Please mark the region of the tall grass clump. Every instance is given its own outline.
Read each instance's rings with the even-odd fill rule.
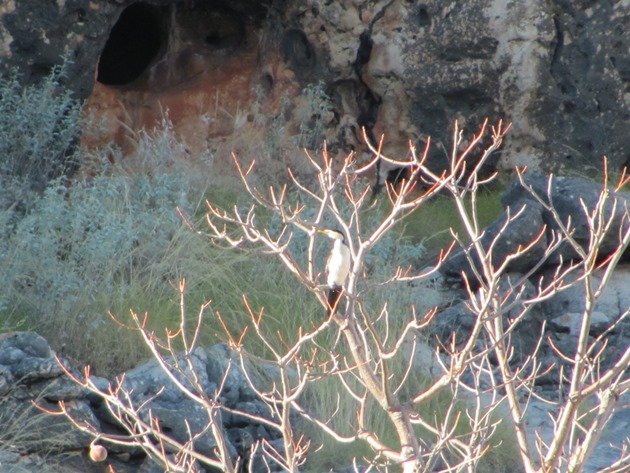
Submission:
[[[47,189],[32,211],[16,225],[15,231],[8,237],[8,250],[0,257],[4,272],[2,284],[5,289],[5,311],[16,313],[29,320],[34,328],[59,346],[78,347],[82,344],[75,337],[80,336],[91,345],[103,338],[98,335],[107,317],[107,310],[123,300],[130,304],[141,288],[155,286],[154,277],[167,278],[168,274],[155,275],[154,268],[180,226],[174,208],[181,193],[179,188],[173,189],[176,179],[156,178],[131,179],[120,176],[106,178],[100,177],[89,183],[77,183],[72,187],[58,181]]]

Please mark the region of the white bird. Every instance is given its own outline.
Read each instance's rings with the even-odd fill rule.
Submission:
[[[327,261],[326,267],[327,277],[327,284],[330,288],[328,294],[328,315],[334,312],[341,296],[346,280],[350,271],[351,261],[351,253],[349,248],[345,242],[344,235],[338,231],[325,229],[317,231],[324,234],[334,241],[333,247]]]

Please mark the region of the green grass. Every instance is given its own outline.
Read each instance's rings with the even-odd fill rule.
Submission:
[[[368,294],[365,304],[367,309],[372,312],[376,332],[382,334],[389,330],[391,340],[396,340],[404,325],[412,315],[411,308],[413,303],[418,314],[422,314],[435,303],[428,292],[422,292],[420,298],[416,288],[403,284],[397,284],[378,289]],[[357,402],[346,393],[343,385],[337,377],[329,376],[311,384],[303,400],[309,410],[316,413],[321,420],[329,419],[328,425],[343,435],[350,436],[357,431]],[[301,425],[307,437],[312,441],[313,449],[304,470],[314,472],[327,471],[331,468],[350,464],[353,458],[360,464],[368,464],[374,453],[365,441],[359,440],[341,445],[317,427],[305,421]],[[476,471],[483,472],[509,472],[516,471],[510,463],[517,453],[515,440],[507,426],[501,426],[489,441],[495,446],[481,461]],[[377,435],[384,444],[396,449],[400,447],[396,433],[386,413],[374,400],[369,400],[366,413],[366,426]],[[444,420],[453,396],[449,388],[445,388],[432,399],[416,406],[416,412],[426,421],[434,425],[440,425]],[[432,381],[420,361],[416,361],[398,394],[399,399],[404,403],[430,386]],[[391,386],[396,389],[408,367],[407,354],[404,348],[401,353],[387,362],[391,378]],[[334,352],[339,356],[351,359],[347,348],[343,342],[333,345],[336,331],[331,331],[322,335],[317,341],[325,349],[334,347]],[[462,401],[455,404],[455,412],[461,414],[455,429],[456,435],[468,435],[471,429],[467,422],[465,411],[468,405]],[[389,320],[377,320],[376,313],[385,301],[388,305]],[[419,427],[415,429],[418,437],[430,442],[436,439],[432,434]],[[362,392],[361,387],[348,376],[347,381],[358,393]],[[423,344],[428,342],[426,333],[417,333]],[[451,422],[456,417],[452,413]],[[392,471],[398,471],[395,466]]]
[[[339,443],[316,426],[308,425],[305,430],[312,443],[313,449],[303,471],[314,472],[328,471],[332,468],[351,464],[354,458],[358,464],[368,464],[375,454],[367,444],[360,440],[350,443]],[[312,387],[309,391],[309,406],[324,418],[335,411],[335,416],[328,422],[328,426],[336,429],[339,433],[350,436],[356,431],[356,404],[350,402],[350,397],[341,395],[338,405],[336,396],[331,396],[331,393],[344,393],[341,384],[331,377],[324,382]],[[494,446],[480,461],[475,471],[482,473],[511,473],[520,471],[517,466],[518,448],[513,433],[506,424],[501,424],[487,442]],[[369,401],[367,410],[366,424],[385,445],[395,448],[400,448],[395,431],[386,414],[374,401]],[[429,402],[419,405],[416,411],[424,420],[434,425],[440,425],[445,419],[445,414],[453,397],[448,389],[444,389],[440,394]],[[455,436],[467,436],[472,431],[466,420],[466,403],[458,402],[454,411],[461,414],[455,428]],[[407,387],[409,393],[422,391],[422,387],[428,387],[428,380],[420,376],[410,376]],[[436,440],[434,436],[423,429],[417,427],[416,435],[429,443]],[[395,467],[392,471],[398,471]]]
[[[440,249],[448,247],[452,240],[450,229],[461,236],[465,236],[465,230],[460,220],[456,206],[450,197],[441,195],[426,203],[405,219],[402,233],[415,241],[423,243],[427,249],[427,255],[435,255]],[[501,194],[504,189],[502,185],[496,187],[482,190],[477,197],[477,214],[480,227],[483,228],[496,219],[501,213],[503,209],[500,200]]]

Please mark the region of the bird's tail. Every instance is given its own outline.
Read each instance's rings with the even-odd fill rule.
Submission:
[[[328,306],[327,311],[327,316],[329,317],[335,312],[343,291],[343,288],[340,286],[333,286],[329,291],[327,301]]]

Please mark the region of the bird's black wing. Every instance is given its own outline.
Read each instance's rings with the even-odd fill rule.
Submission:
[[[343,291],[343,288],[340,286],[334,286],[329,290],[328,294],[327,303],[328,303],[327,316],[331,315],[335,312]]]

